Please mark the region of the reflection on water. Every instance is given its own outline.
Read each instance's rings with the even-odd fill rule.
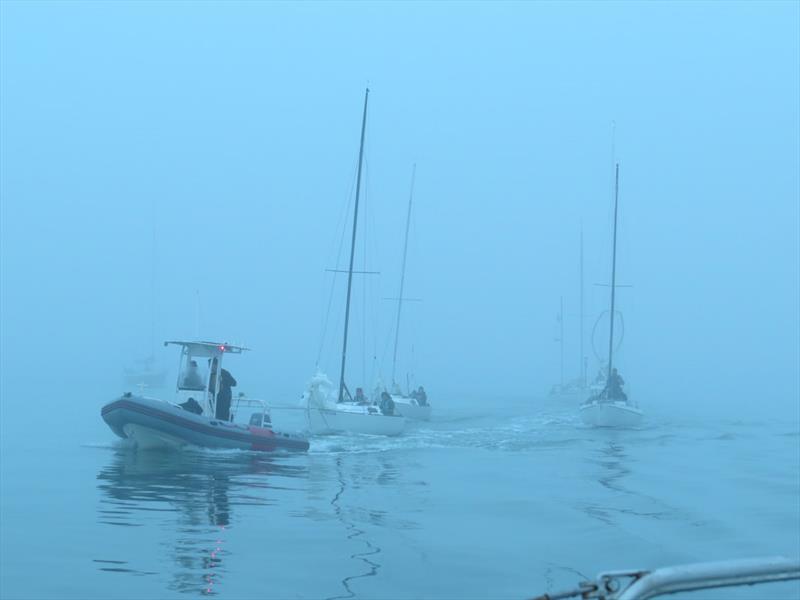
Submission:
[[[304,477],[306,468],[277,463],[270,457],[248,453],[176,452],[139,452],[126,448],[115,452],[110,463],[97,474],[98,487],[101,492],[98,520],[101,524],[124,527],[138,527],[152,524],[154,513],[161,513],[162,531],[174,532],[165,543],[173,564],[170,587],[174,591],[212,595],[216,593],[215,588],[226,576],[225,562],[230,556],[225,544],[227,531],[231,527],[233,504],[269,505],[270,476]],[[127,562],[101,557],[94,559],[100,570],[138,575],[154,575],[152,571],[138,571],[125,566]]]
[[[241,563],[264,550],[262,545],[242,546],[242,533],[258,518],[271,519],[283,514],[305,520],[314,530],[304,539],[325,540],[339,549],[317,565],[322,598],[352,598],[361,594],[355,581],[380,575],[382,550],[376,538],[381,530],[407,530],[419,527],[386,506],[405,483],[390,457],[383,453],[292,457],[239,452],[166,452],[117,450],[97,475],[97,489],[101,492],[96,521],[104,527],[124,528],[127,544],[93,557],[97,570],[129,576],[158,576],[169,591],[180,593],[217,595],[236,587],[233,573],[241,573]],[[307,550],[299,543],[279,550],[301,558]],[[137,569],[132,563],[149,560],[149,567]],[[302,498],[282,492],[300,490]],[[297,532],[303,532],[303,526],[297,523]]]
[[[598,481],[602,486],[610,490],[622,493],[632,493],[625,489],[622,484],[624,479],[630,473],[630,469],[626,465],[628,458],[622,445],[614,441],[610,441],[599,449],[600,458],[598,462],[604,469],[599,476]]]
[[[629,458],[626,454],[624,446],[616,440],[608,440],[601,443],[589,460],[590,463],[599,467],[596,475],[596,479],[600,486],[612,494],[608,500],[601,503],[597,502],[590,502],[584,505],[584,511],[587,515],[604,523],[611,526],[614,522],[613,513],[620,511],[620,498],[623,494],[627,495],[633,493],[624,487],[624,480],[631,472],[628,463]]]
[[[356,490],[366,489],[375,484],[382,486],[392,485],[397,481],[398,475],[397,470],[386,457],[379,455],[368,460],[356,460],[345,466],[345,459],[339,455],[335,461],[338,488],[330,503],[336,517],[343,525],[347,534],[345,538],[349,541],[357,540],[364,546],[363,550],[350,554],[350,558],[364,567],[359,572],[344,577],[341,581],[344,594],[332,596],[326,600],[332,600],[357,597],[351,585],[355,580],[376,576],[382,565],[376,560],[382,549],[370,539],[366,530],[359,526],[359,522],[378,527],[387,527],[388,513],[374,506],[360,506],[356,509],[344,507],[344,497],[350,487]],[[377,458],[378,470],[373,462]]]
[[[599,467],[596,477],[597,482],[608,493],[601,495],[601,501],[587,503],[584,507],[585,514],[608,525],[616,525],[619,519],[632,516],[652,520],[660,520],[681,517],[673,507],[667,506],[661,498],[648,494],[626,485],[627,480],[636,475],[632,469],[638,460],[626,450],[626,446],[631,447],[632,441],[625,445],[614,435],[614,439],[605,439],[600,442],[593,456],[589,459],[592,464]],[[608,432],[612,435],[617,432]]]
[[[343,496],[347,489],[347,484],[342,467],[342,456],[336,458],[336,466],[339,487],[330,503],[338,520],[343,524],[347,532],[347,540],[358,538],[366,547],[365,551],[351,554],[349,558],[363,562],[367,570],[364,572],[347,576],[342,579],[341,584],[345,591],[344,595],[331,596],[326,600],[334,600],[344,598],[352,598],[356,595],[350,587],[352,581],[362,578],[375,576],[381,565],[370,558],[380,553],[381,549],[371,543],[369,539],[365,537],[365,531],[357,526],[342,506]]]
[[[314,440],[309,454],[270,455],[242,452],[142,452],[114,450],[104,445],[46,447],[36,454],[18,452],[14,468],[4,469],[0,497],[4,515],[0,537],[3,562],[0,597],[81,597],[182,598],[213,595],[217,598],[403,598],[526,597],[545,588],[560,589],[600,570],[762,554],[797,554],[798,433],[791,425],[761,426],[711,423],[630,431],[596,431],[582,428],[575,419],[538,414],[425,424],[398,438],[344,436]],[[41,464],[58,460],[60,474],[42,473]]]

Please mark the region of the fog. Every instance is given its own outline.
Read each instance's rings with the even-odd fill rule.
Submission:
[[[364,89],[371,88],[356,267],[381,273],[355,277],[348,381],[354,386],[390,369],[395,297],[398,291],[405,219],[413,164],[417,165],[405,295],[422,300],[404,305],[399,370],[413,374],[435,398],[455,406],[462,397],[541,397],[560,376],[556,314],[564,296],[566,376],[578,373],[579,243],[584,232],[586,350],[594,369],[589,337],[597,315],[608,307],[610,270],[614,161],[620,163],[618,283],[618,306],[626,322],[617,364],[645,410],[772,410],[798,417],[800,346],[800,10],[797,3],[236,4],[3,2],[0,6],[0,267],[2,399],[45,383],[86,390],[81,401],[98,407],[122,391],[122,369],[151,351],[151,321],[159,363],[174,367],[178,357],[160,341],[200,337],[246,344],[253,352],[229,366],[246,389],[282,402],[296,400],[317,366],[338,378],[345,279],[325,270],[346,267]],[[324,328],[332,280],[336,279],[328,326]],[[600,324],[597,345],[604,356],[606,331]]]

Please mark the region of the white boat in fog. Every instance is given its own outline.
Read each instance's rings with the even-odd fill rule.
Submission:
[[[317,373],[312,379],[302,399],[303,405],[307,412],[308,425],[311,433],[317,435],[352,433],[394,436],[402,434],[405,427],[405,418],[399,414],[385,414],[378,405],[369,402],[339,401],[338,394],[333,384],[325,374]]]
[[[155,334],[156,296],[156,235],[155,202],[152,207],[153,213],[151,250],[150,251],[150,278],[149,287],[150,339],[149,343],[150,351],[148,356],[135,362],[134,364],[124,368],[123,376],[126,385],[137,388],[140,392],[146,389],[159,389],[165,386],[167,378],[167,369],[158,363],[155,356],[156,352]]]
[[[292,433],[274,431],[266,402],[239,395],[233,407],[231,388],[237,383],[222,366],[225,356],[242,354],[248,348],[224,343],[201,341],[169,341],[164,343],[181,347],[181,361],[174,402],[127,392],[102,407],[100,415],[115,434],[141,448],[177,448],[194,447],[220,449],[235,449],[268,452],[276,450],[308,450],[309,444],[306,437]],[[236,418],[241,409],[240,423]],[[207,367],[198,366],[206,362]]]
[[[396,380],[398,350],[402,307],[404,301],[418,299],[404,298],[404,288],[408,243],[416,166],[415,164],[412,173],[411,189],[408,203],[400,284],[397,304],[394,345],[391,377],[392,383],[390,395],[396,412],[411,420],[428,421],[431,417],[432,410],[427,398],[427,394],[422,386],[415,390],[410,390],[410,384],[407,383],[407,391],[403,392],[400,385]],[[386,391],[380,385],[377,395]]]
[[[585,424],[597,427],[634,427],[640,424],[643,418],[643,413],[638,407],[625,400],[614,400],[602,399],[601,396],[595,396],[579,407],[580,417]]]
[[[619,178],[619,167],[617,163],[615,176],[614,219],[612,254],[610,319],[607,376],[604,388],[601,392],[593,394],[580,406],[579,410],[582,421],[587,425],[599,427],[629,427],[636,426],[643,420],[643,413],[637,404],[629,399],[622,388],[624,381],[613,366],[615,307],[616,271],[616,248]]]
[[[165,385],[167,374],[167,370],[163,368],[158,368],[154,356],[149,357],[136,362],[136,366],[125,368],[124,373],[125,384],[132,386],[150,388],[160,388]]]
[[[426,421],[430,421],[432,411],[430,405],[420,405],[417,399],[409,396],[392,394],[391,397],[395,405],[395,411],[399,414],[411,420]]]
[[[319,372],[312,378],[307,389],[302,398],[302,404],[306,411],[309,430],[313,434],[352,433],[383,435],[399,435],[404,430],[405,418],[394,411],[394,405],[389,394],[384,391],[380,403],[370,402],[359,387],[355,398],[351,397],[345,382],[351,294],[355,252],[365,133],[369,90],[365,94],[356,185],[347,287],[341,364],[338,391],[324,374]]]
[[[563,297],[561,297],[557,321],[559,325],[558,341],[560,346],[560,382],[552,386],[548,393],[548,399],[553,400],[562,405],[576,406],[583,402],[588,396],[601,392],[605,386],[605,377],[589,382],[588,377],[588,358],[584,352],[584,325],[585,321],[584,312],[584,255],[583,230],[581,226],[580,239],[580,255],[579,270],[580,274],[578,331],[579,335],[579,375],[571,380],[565,380],[565,359],[564,308]]]
[[[549,392],[548,399],[556,401],[561,405],[567,405],[576,406],[585,401],[587,397],[601,392],[605,386],[604,380],[600,384],[594,383],[586,385],[581,381],[575,381],[566,383],[565,385],[554,385]]]

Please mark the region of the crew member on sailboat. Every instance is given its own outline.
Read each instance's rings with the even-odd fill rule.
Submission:
[[[607,391],[607,396],[609,400],[621,399],[627,401],[627,396],[622,389],[624,382],[623,378],[619,374],[617,368],[612,368],[612,371],[609,377],[606,389]]]
[[[617,227],[618,199],[619,191],[619,163],[615,169],[613,238],[612,247],[611,292],[608,362],[608,369],[605,389],[601,393],[590,397],[580,407],[581,418],[587,425],[607,427],[633,426],[638,425],[642,418],[643,414],[636,404],[629,401],[627,396],[622,390],[623,380],[613,365],[613,349],[615,314],[616,263]]]

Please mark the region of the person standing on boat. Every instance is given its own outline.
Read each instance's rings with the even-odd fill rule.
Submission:
[[[383,415],[390,416],[394,415],[395,404],[389,393],[384,390],[381,394],[381,398],[379,407]]]
[[[613,368],[607,384],[608,398],[611,399],[618,399],[627,400],[627,395],[623,392],[622,387],[624,385],[624,381],[618,373],[617,369]]]
[[[427,401],[427,396],[423,386],[420,386],[416,394],[416,399],[420,407],[421,406],[427,406],[428,402]]]
[[[230,421],[230,408],[232,397],[232,392],[231,388],[236,386],[237,382],[227,370],[223,368],[220,371],[220,384],[216,396],[216,401],[215,418],[219,420],[226,421]],[[211,376],[209,389],[213,392],[215,385],[215,380],[218,363],[216,356],[212,361],[211,370]]]
[[[367,405],[368,401],[361,387],[357,387],[354,401],[359,405]]]

